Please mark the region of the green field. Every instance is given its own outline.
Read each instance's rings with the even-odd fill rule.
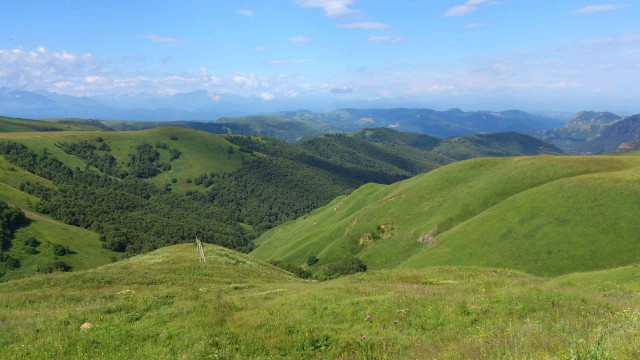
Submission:
[[[280,260],[297,265],[304,265],[310,256],[316,255],[321,261],[312,268],[319,270],[325,265],[353,256],[359,257],[372,269],[401,267],[420,268],[431,265],[467,265],[510,268],[542,276],[552,276],[579,271],[597,270],[636,263],[640,260],[640,243],[635,215],[640,212],[640,174],[640,156],[486,158],[459,162],[389,186],[369,184],[304,217],[269,231],[256,240],[258,247],[251,254],[258,258],[268,260]]]
[[[113,264],[86,271],[64,274],[41,275],[0,284],[0,344],[7,359],[36,358],[83,358],[100,359],[123,358],[210,358],[243,359],[289,358],[340,359],[474,358],[631,359],[640,357],[640,300],[637,296],[640,268],[635,266],[591,273],[574,274],[546,280],[514,271],[471,267],[431,267],[420,270],[381,270],[324,282],[303,281],[260,261],[213,245],[205,245],[206,263],[199,262],[195,245],[186,244],[169,247]],[[84,333],[79,329],[86,321],[94,326]]]

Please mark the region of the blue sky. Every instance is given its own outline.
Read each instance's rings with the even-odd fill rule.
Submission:
[[[435,108],[460,107],[466,110],[517,108],[532,111],[573,111],[587,109],[640,113],[640,3],[635,0],[608,1],[446,0],[372,0],[106,1],[0,1],[0,88],[43,90],[79,96],[117,96],[140,93],[165,95],[205,89],[213,99],[228,94],[259,97],[263,101],[313,99],[368,100]]]

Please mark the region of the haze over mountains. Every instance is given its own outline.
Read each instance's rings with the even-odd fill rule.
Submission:
[[[286,111],[275,111],[299,102],[309,108],[314,109],[314,103],[308,99],[300,99],[284,103],[277,100],[267,101],[258,97],[246,97],[224,94],[214,94],[204,90],[161,97],[142,94],[113,97],[78,97],[43,91],[23,91],[0,88],[0,108],[5,116],[32,118],[93,118],[103,120],[133,120],[149,122],[111,122],[107,125],[117,130],[137,130],[168,125],[181,126],[220,134],[231,133],[253,135],[274,136],[289,142],[296,142],[305,136],[341,132],[350,132],[365,128],[385,127],[443,138],[474,134],[513,131],[525,134],[530,134],[555,145],[570,153],[598,153],[615,151],[624,143],[623,149],[627,149],[640,139],[640,127],[637,116],[623,116],[608,112],[582,111],[576,113],[565,121],[557,115],[549,116],[532,114],[518,110],[498,111],[464,111],[454,108],[444,111],[420,108],[397,108],[371,107],[385,102],[362,102],[363,108],[343,108],[322,112],[308,110]]]
[[[268,113],[276,113],[284,117],[295,117],[297,113],[283,110],[305,109],[314,112],[340,108],[418,108],[418,102],[379,99],[370,101],[360,100],[349,100],[321,101],[303,97],[289,98],[285,101],[278,99],[265,99],[257,96],[253,97],[228,94],[217,94],[204,90],[161,96],[141,93],[133,94],[120,94],[116,96],[105,96],[83,97],[64,95],[46,91],[29,91],[6,88],[0,88],[0,108],[4,116],[28,118],[58,118],[62,117],[93,118],[108,120],[172,121],[183,120],[213,121],[221,117],[236,117]],[[526,115],[544,123],[544,129],[556,118],[536,115],[520,114],[502,114],[525,120]],[[360,117],[366,117],[371,114],[361,113]],[[333,113],[322,117],[336,117]],[[539,127],[543,124],[535,124],[532,128]],[[394,120],[392,115],[388,120]]]
[[[242,96],[230,94],[218,94],[203,90],[161,96],[143,93],[128,94],[123,92],[113,96],[80,97],[69,95],[61,95],[54,92],[18,90],[0,87],[0,108],[5,116],[29,118],[55,118],[62,117],[95,118],[109,120],[171,121],[184,120],[211,121],[224,116],[241,116],[280,111],[284,109],[297,109],[322,110],[349,106],[366,107],[388,107],[391,103],[383,101],[345,101],[338,99],[329,102],[307,97],[301,97],[282,99],[267,99],[257,96]]]

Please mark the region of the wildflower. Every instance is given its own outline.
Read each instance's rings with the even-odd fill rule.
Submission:
[[[399,332],[403,333],[401,332],[403,332],[403,328],[399,328]]]
[[[364,335],[361,336],[361,341],[365,341],[366,340],[366,336]]]
[[[365,320],[366,321],[371,321],[371,316],[370,315],[366,315]]]
[[[398,325],[398,320],[395,320],[393,321],[394,325]]]

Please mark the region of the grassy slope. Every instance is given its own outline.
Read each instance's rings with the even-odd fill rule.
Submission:
[[[554,275],[587,270],[611,268],[640,261],[640,247],[637,217],[640,211],[640,174],[637,167],[629,170],[585,175],[560,180],[519,193],[440,236],[436,245],[424,249],[407,261],[405,265],[413,267],[442,264],[479,265],[513,268],[539,275]]]
[[[166,248],[121,262],[78,273],[43,275],[0,284],[0,344],[7,358],[221,358],[238,359],[293,358],[360,359],[383,358],[568,358],[572,354],[582,358],[605,350],[611,358],[628,359],[640,357],[640,314],[637,310],[640,300],[635,294],[640,267],[629,267],[602,272],[578,274],[547,280],[512,271],[463,267],[436,267],[420,270],[377,271],[320,283],[298,280],[279,270],[246,256],[211,245],[205,245],[206,263],[198,262],[195,246],[186,244]],[[85,333],[79,329],[85,321],[95,326]]]
[[[111,262],[113,257],[119,257],[121,254],[104,249],[97,233],[58,222],[33,211],[38,199],[17,189],[20,183],[24,181],[29,181],[51,186],[49,181],[17,168],[7,162],[4,158],[0,157],[0,200],[23,209],[29,222],[17,231],[8,254],[21,261],[21,265],[18,269],[10,271],[5,275],[4,280],[14,279],[35,274],[55,259],[52,248],[52,244],[60,244],[69,247],[74,253],[58,258],[77,270],[82,270],[97,267]],[[24,252],[24,240],[33,236],[42,243],[36,248],[40,253],[31,255]]]
[[[149,130],[120,132],[47,132],[15,133],[0,133],[0,141],[6,140],[21,142],[37,152],[47,151],[61,161],[73,168],[77,167],[84,168],[86,162],[76,157],[67,154],[54,145],[58,142],[79,142],[83,140],[88,140],[96,144],[95,139],[100,136],[112,149],[111,154],[117,159],[119,164],[126,168],[126,164],[129,160],[129,154],[135,152],[135,146],[146,142],[155,145],[158,140],[181,151],[182,155],[178,159],[171,162],[172,169],[155,177],[151,181],[159,185],[168,184],[173,177],[179,181],[173,185],[174,189],[180,191],[195,188],[195,184],[186,184],[186,178],[193,178],[204,173],[230,171],[240,167],[243,153],[236,151],[232,154],[226,154],[229,146],[238,151],[238,148],[220,136],[204,132],[174,127],[164,127]],[[161,161],[169,161],[169,153],[161,150]],[[172,135],[176,136],[179,140],[169,140]]]
[[[0,133],[9,132],[22,132],[45,131],[90,131],[101,130],[93,126],[86,124],[65,124],[52,121],[46,121],[22,119],[5,117],[0,116]]]
[[[432,264],[448,265],[455,264],[493,266],[504,266],[541,275],[554,275],[576,271],[623,265],[639,261],[640,243],[633,233],[633,215],[638,213],[639,196],[637,169],[640,164],[640,156],[622,157],[527,157],[478,159],[456,163],[390,186],[367,185],[306,216],[265,233],[256,241],[259,246],[252,254],[258,258],[282,260],[302,266],[312,254],[321,259],[317,267],[354,255],[359,257],[372,268],[387,268],[399,266],[422,267]],[[420,244],[417,239],[435,228],[438,235],[436,245]]]

